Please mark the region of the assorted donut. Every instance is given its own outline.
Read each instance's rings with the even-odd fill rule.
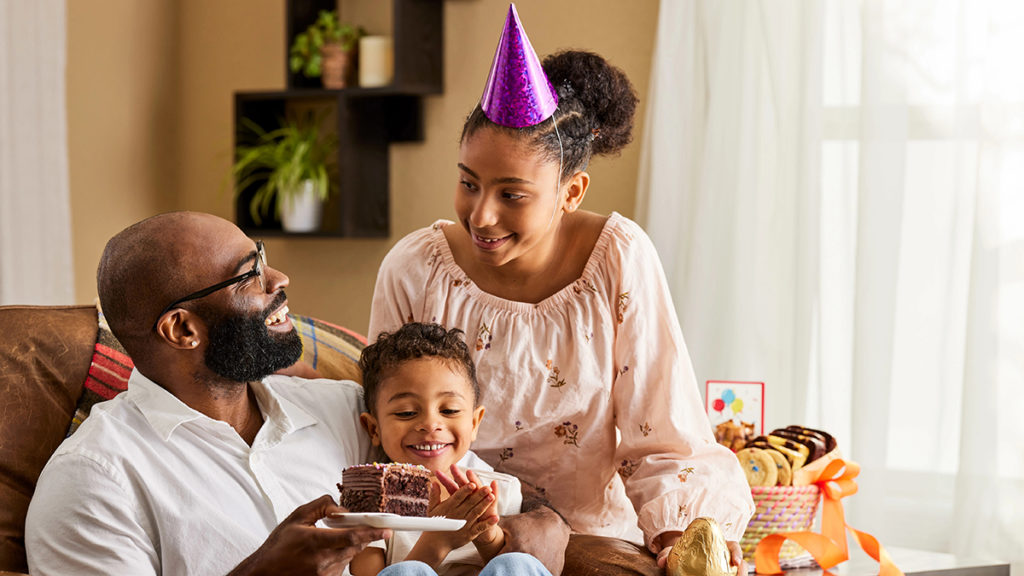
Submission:
[[[797,471],[827,454],[836,448],[835,439],[826,432],[801,426],[792,425],[775,430],[768,434],[751,438],[742,445],[734,449],[750,486],[790,486]],[[725,444],[732,448],[738,444]]]

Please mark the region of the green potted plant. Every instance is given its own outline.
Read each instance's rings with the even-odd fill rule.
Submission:
[[[294,38],[289,53],[289,68],[294,73],[300,73],[309,78],[321,77],[324,87],[333,89],[344,88],[354,61],[354,55],[359,39],[366,33],[362,27],[340,22],[337,11],[321,10],[315,22]]]
[[[232,169],[237,194],[258,183],[250,202],[250,214],[258,226],[273,208],[274,216],[280,219],[284,230],[292,232],[309,232],[319,228],[322,204],[335,189],[336,185],[330,176],[336,166],[337,136],[333,131],[323,132],[319,129],[322,116],[308,114],[297,119],[293,118],[282,121],[280,127],[269,131],[247,118],[242,118],[242,124],[252,135],[247,142],[235,146],[236,160]]]

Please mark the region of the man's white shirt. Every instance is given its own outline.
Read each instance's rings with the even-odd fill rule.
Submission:
[[[43,470],[28,512],[26,534],[29,569],[33,575],[62,574],[226,574],[261,545],[272,530],[297,507],[327,493],[335,496],[343,467],[366,461],[371,445],[357,418],[362,410],[362,389],[357,383],[272,376],[252,386],[265,421],[251,447],[226,423],[212,419],[192,409],[140,373],[133,370],[126,393],[96,406],[77,432],[61,444]]]

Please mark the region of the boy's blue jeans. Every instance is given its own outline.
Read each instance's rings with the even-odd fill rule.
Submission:
[[[498,555],[483,568],[479,576],[551,576],[550,572],[545,568],[541,562],[531,555],[522,553],[507,553]],[[416,561],[404,561],[389,566],[379,573],[378,576],[437,576],[437,572],[424,563]]]

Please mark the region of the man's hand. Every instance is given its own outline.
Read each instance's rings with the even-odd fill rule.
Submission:
[[[561,574],[565,559],[565,549],[569,539],[570,527],[552,508],[541,507],[518,515],[504,516],[499,520],[499,526],[505,531],[505,545],[500,552],[523,552],[535,556],[554,575]]]
[[[499,524],[505,535],[505,544],[501,552],[521,552],[533,555],[554,575],[561,574],[565,560],[565,550],[568,544],[571,528],[565,519],[550,505],[542,491],[527,482],[521,482],[523,502],[521,514],[501,517]]]
[[[336,505],[328,494],[313,501],[300,506],[272,531],[264,544],[235,568],[228,576],[292,575],[340,576],[353,557],[372,541],[390,538],[391,530],[364,527],[341,529],[319,528],[315,526],[317,521],[334,512],[346,512],[345,508]]]

